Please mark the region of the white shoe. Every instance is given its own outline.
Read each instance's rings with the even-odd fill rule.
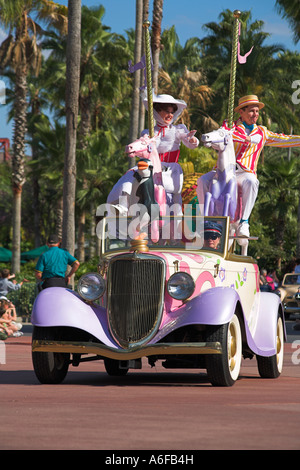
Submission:
[[[246,222],[242,222],[237,228],[237,236],[243,236],[250,237],[249,226],[250,225]]]
[[[14,337],[18,337],[23,336],[23,332],[17,331],[18,332],[14,332],[12,336]]]

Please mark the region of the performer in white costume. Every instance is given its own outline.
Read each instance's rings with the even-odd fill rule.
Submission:
[[[183,124],[174,124],[187,106],[185,101],[173,98],[171,95],[165,94],[153,95],[153,115],[156,122],[154,129],[154,134],[156,138],[156,146],[162,163],[163,171],[163,181],[167,196],[167,201],[169,205],[176,204],[182,204],[181,194],[183,183],[183,171],[178,163],[180,152],[180,147],[181,141],[187,148],[194,149],[199,145],[199,141],[194,135],[196,131],[188,131],[187,127]],[[146,109],[148,109],[148,102],[146,96],[143,101]],[[147,128],[142,133],[142,135],[150,133]]]
[[[167,204],[175,209],[176,215],[181,215],[182,200],[181,195],[183,183],[183,172],[181,167],[178,162],[181,142],[187,147],[193,149],[199,145],[199,141],[194,135],[196,131],[189,132],[184,124],[173,125],[187,106],[183,100],[178,100],[169,95],[163,94],[161,95],[153,95],[153,115],[156,122],[154,129],[155,144],[162,164],[162,181],[166,192]],[[121,195],[128,199],[132,193],[133,173],[137,168],[135,167],[130,170],[116,183],[108,197],[107,202],[114,205],[122,214],[124,212],[121,201],[117,203]],[[148,102],[146,97],[143,100],[146,109],[148,109]],[[149,134],[149,130],[145,129],[141,136]]]
[[[199,145],[199,141],[194,135],[196,131],[189,132],[184,124],[174,124],[187,106],[185,101],[173,98],[170,94],[153,95],[153,115],[156,122],[154,129],[154,133],[157,138],[156,141],[156,146],[162,162],[172,163],[173,162],[177,163],[179,158],[181,141],[187,148],[194,149]],[[143,101],[147,110],[148,108],[148,102],[146,97]],[[148,134],[150,130],[146,129],[141,134]]]

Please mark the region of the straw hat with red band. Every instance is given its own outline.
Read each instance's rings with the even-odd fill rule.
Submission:
[[[255,105],[259,107],[259,109],[262,109],[264,107],[264,103],[260,102],[259,101],[257,96],[255,95],[247,95],[239,99],[239,103],[237,107],[233,110],[236,112],[237,112],[242,108],[246,107],[250,105]]]

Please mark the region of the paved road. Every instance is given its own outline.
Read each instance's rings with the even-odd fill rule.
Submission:
[[[285,350],[284,369],[280,378],[273,380],[264,380],[259,377],[255,359],[243,361],[241,377],[232,388],[212,387],[204,374],[191,371],[167,371],[160,366],[151,369],[146,363],[142,371],[131,371],[126,377],[117,379],[109,377],[105,372],[102,361],[83,364],[78,368],[71,368],[64,383],[59,385],[40,385],[35,376],[31,361],[31,326],[24,327],[25,336],[5,341],[5,364],[0,364],[1,399],[0,404],[1,425],[0,430],[0,449],[10,450],[21,449],[69,449],[97,449],[103,451],[100,455],[104,462],[114,454],[116,459],[125,448],[133,457],[141,449],[172,452],[182,449],[186,455],[204,449],[300,449],[299,431],[300,425],[300,331],[293,329],[295,322],[290,320],[287,324],[289,338]]]

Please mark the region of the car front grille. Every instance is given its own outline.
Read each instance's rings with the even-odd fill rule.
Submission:
[[[108,272],[108,319],[111,332],[116,341],[123,347],[128,347],[145,342],[149,340],[160,324],[163,308],[164,283],[165,275],[165,264],[163,260],[157,257],[150,255],[136,253],[128,255],[121,255],[110,261]]]

